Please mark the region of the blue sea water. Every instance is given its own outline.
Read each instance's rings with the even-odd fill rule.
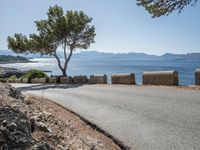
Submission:
[[[115,73],[135,73],[136,77],[136,81],[138,85],[142,83],[142,73],[146,71],[153,71],[172,70],[176,70],[179,72],[180,82],[181,85],[190,85],[194,84],[194,72],[196,68],[200,68],[200,60],[134,60],[112,59],[108,60],[102,59],[104,60],[97,59],[99,60],[93,59],[72,59],[69,64],[67,74],[72,76],[75,75],[85,75],[89,76],[93,74],[107,74],[109,83],[111,79],[111,75]],[[56,60],[53,58],[37,58],[31,60],[36,62],[29,63],[11,64],[5,64],[0,66],[11,67],[23,70],[35,69],[39,69],[49,71],[53,71],[48,75],[60,75],[61,73],[59,69],[58,68]]]

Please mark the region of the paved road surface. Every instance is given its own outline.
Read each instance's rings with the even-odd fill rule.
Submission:
[[[140,150],[200,150],[200,91],[194,90],[189,90],[177,88],[159,87],[128,86],[124,85],[86,85],[82,86],[76,85],[70,85],[66,86],[62,85],[48,85],[44,86],[40,85],[14,84],[14,86],[22,90],[26,93],[30,93],[34,95],[41,96],[42,94],[42,89],[44,92],[44,97],[52,100],[76,112],[108,132],[115,137],[122,141],[133,149]]]

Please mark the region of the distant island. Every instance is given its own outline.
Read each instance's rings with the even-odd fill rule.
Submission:
[[[136,53],[132,52],[128,53],[119,53],[113,54],[115,53],[110,53],[94,51],[80,51],[76,53],[75,52],[71,59],[118,59],[137,60],[200,60],[200,53],[196,53],[180,54],[165,53],[165,54],[159,56],[157,55],[151,55],[143,53]],[[10,50],[0,50],[0,55],[8,55],[15,56],[15,57],[19,56],[27,58],[49,58],[51,56],[42,56],[39,54],[17,54],[13,52]],[[63,56],[62,52],[58,52],[58,56],[62,58]],[[26,61],[25,58],[24,61]]]
[[[11,63],[25,63],[30,62],[29,59],[21,56],[17,56],[5,55],[0,55],[0,64]]]

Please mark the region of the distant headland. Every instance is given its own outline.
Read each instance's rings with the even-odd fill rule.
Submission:
[[[127,53],[119,53],[113,54],[115,53],[110,53],[94,51],[81,51],[73,54],[72,59],[118,59],[137,60],[200,60],[200,53],[196,53],[178,54],[166,53],[162,55],[158,56],[159,55],[151,55],[143,53],[137,53],[133,52]],[[21,56],[21,57],[13,58],[14,62],[15,60],[16,59],[20,59],[23,61],[28,61],[28,60],[21,58],[23,57],[28,58],[49,58],[49,56],[42,56],[39,54],[27,54],[29,55],[23,54],[17,54],[13,52],[10,50],[0,50],[0,55]],[[58,52],[58,56],[62,58],[63,56],[62,52]]]

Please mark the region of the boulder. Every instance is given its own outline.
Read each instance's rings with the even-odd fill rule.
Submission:
[[[92,84],[107,84],[107,75],[103,74],[105,75],[92,75],[91,74],[90,79],[89,83]]]
[[[177,86],[179,83],[178,72],[173,70],[171,71],[164,71],[148,72],[144,72],[143,75],[143,84],[146,85],[162,85],[173,86]]]
[[[63,84],[71,84],[72,82],[72,77],[68,76],[70,77],[60,77],[60,83]]]
[[[195,85],[200,85],[200,69],[196,69],[195,72]]]
[[[130,73],[128,74],[116,74],[112,75],[112,84],[127,84],[128,85],[135,84],[135,77],[134,73]]]
[[[88,77],[84,75],[79,75],[81,76],[74,76],[73,79],[73,83],[76,84],[85,84],[89,82],[89,81]]]

